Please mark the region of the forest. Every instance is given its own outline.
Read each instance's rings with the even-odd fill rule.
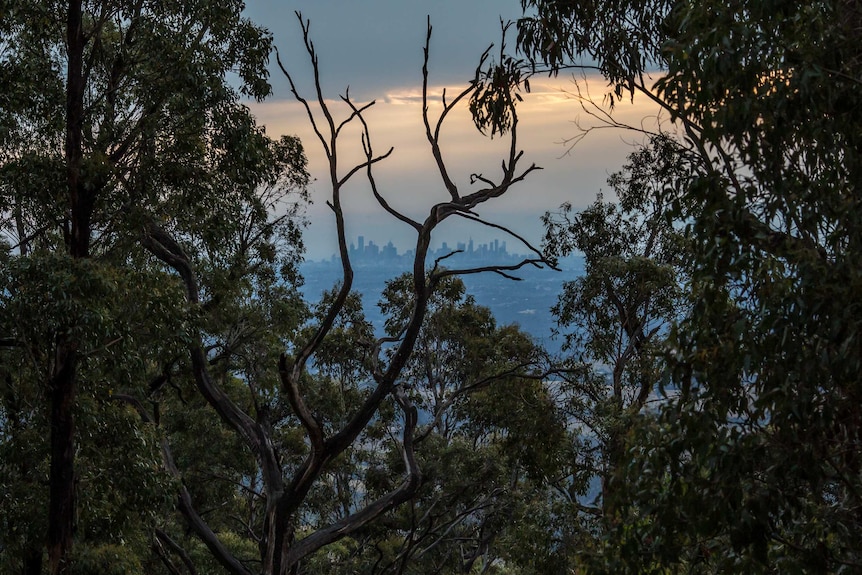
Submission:
[[[267,28],[245,16],[243,0],[0,0],[0,574],[39,575],[569,574],[862,573],[862,192],[862,3],[855,1],[521,0],[522,17],[502,29],[507,39],[475,58],[475,74],[457,92],[432,95],[434,53],[430,20],[418,79],[427,152],[438,172],[440,197],[423,199],[424,220],[399,211],[374,175],[393,150],[378,147],[367,104],[323,91],[313,28],[300,13],[294,19],[314,89],[304,94]],[[546,213],[541,246],[476,212],[525,184],[538,168],[520,148],[518,105],[530,98],[530,79],[574,72],[600,73],[610,108],[635,97],[650,100],[669,118],[618,166],[607,166],[609,195],[582,209],[566,205]],[[415,232],[412,266],[379,293],[386,333],[374,333],[354,287],[343,193],[358,180],[370,188],[380,209]],[[559,258],[581,253],[586,273],[565,285],[553,310],[563,354],[550,354],[516,325],[502,325],[466,291],[461,276],[483,273],[515,278],[526,266],[554,269]],[[328,162],[326,188],[339,246],[341,280],[315,302],[300,296],[304,217],[310,182],[306,151],[320,147]],[[450,170],[441,131],[464,106],[481,133],[507,143],[496,175],[474,174],[468,190]],[[452,219],[494,228],[530,254],[519,261],[459,267],[457,258],[426,256]],[[271,97],[271,60],[306,113],[317,139],[269,138],[247,104]],[[347,149],[360,150],[359,162],[346,163]]]

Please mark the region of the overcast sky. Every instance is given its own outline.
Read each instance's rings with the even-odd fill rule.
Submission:
[[[306,95],[312,96],[311,68],[303,47],[296,9],[311,21],[311,36],[318,53],[324,91],[336,115],[350,112],[336,100],[349,85],[351,98],[359,104],[375,99],[377,103],[367,114],[375,150],[382,152],[394,146],[392,157],[377,165],[376,176],[381,193],[393,204],[416,219],[424,219],[431,205],[448,197],[436,171],[422,125],[420,100],[422,53],[428,14],[433,27],[429,82],[437,95],[447,86],[449,95],[467,83],[484,48],[500,42],[500,19],[516,19],[520,13],[519,1],[505,0],[321,0],[311,1],[248,0],[247,15],[272,30],[283,61]],[[576,90],[573,77],[561,75],[559,79],[533,79],[532,92],[519,107],[520,127],[518,147],[524,150],[523,168],[535,163],[544,169],[530,175],[524,183],[479,210],[480,216],[510,228],[539,245],[542,232],[539,216],[567,201],[584,208],[603,190],[608,173],[618,170],[641,136],[611,129],[592,132],[568,154],[564,140],[580,133],[576,124],[589,125],[589,120],[571,94]],[[293,99],[280,71],[273,70],[274,97],[262,104],[250,105],[271,136],[294,133],[303,140],[315,181],[312,187],[313,206],[307,211],[311,223],[305,239],[311,259],[327,258],[335,249],[333,217],[325,203],[329,194],[323,153],[303,111]],[[474,127],[465,109],[447,119],[442,135],[443,154],[455,181],[469,191],[469,175],[477,172],[496,179],[509,141],[482,137]],[[381,245],[392,240],[402,252],[416,242],[412,229],[392,219],[376,204],[364,179],[357,176],[346,192],[347,228],[350,239],[360,235]],[[510,251],[517,251],[515,241],[496,230],[463,223],[440,229],[434,243],[505,238]],[[653,109],[638,102],[618,105],[613,117],[636,126],[652,123]],[[342,173],[361,157],[361,144],[357,132],[348,132],[341,143]],[[592,95],[599,101],[606,88],[600,80],[591,77],[586,84]]]

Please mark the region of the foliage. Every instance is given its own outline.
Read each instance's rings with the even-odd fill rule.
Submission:
[[[0,524],[2,570],[41,573],[47,541],[47,567],[52,573],[106,572],[113,556],[121,554],[126,562],[110,566],[123,572],[150,572],[158,562],[151,554],[153,529],[171,515],[180,483],[165,463],[168,442],[170,409],[159,410],[166,391],[187,384],[190,370],[189,346],[204,340],[223,351],[267,322],[294,327],[303,320],[302,306],[295,290],[296,266],[301,249],[299,215],[308,178],[302,147],[294,137],[273,142],[255,122],[240,97],[262,98],[270,92],[265,69],[272,40],[266,31],[243,18],[241,1],[168,2],[40,1],[0,2],[0,219],[3,253],[0,257],[0,448],[3,452],[0,475],[4,493]],[[157,264],[149,247],[156,245],[187,252],[202,280],[197,294],[205,304],[190,307],[181,277]],[[269,343],[282,342],[286,332],[273,327]]]
[[[614,491],[623,516],[594,568],[607,572],[851,572],[859,569],[859,459],[851,455],[859,451],[859,245],[859,58],[858,25],[862,12],[857,2],[797,2],[745,0],[726,4],[686,2],[583,3],[524,2],[537,11],[522,21],[521,48],[558,69],[580,55],[592,57],[618,97],[624,91],[650,98],[669,112],[678,127],[692,174],[669,198],[669,215],[686,228],[692,254],[691,309],[671,331],[667,365],[673,394],[655,417],[645,414],[627,437],[627,459]],[[663,73],[654,85],[647,85],[644,73],[653,64]]]
[[[137,575],[143,573],[142,566],[136,555],[127,548],[121,545],[103,545],[93,548],[85,548],[75,554],[73,573],[77,575],[96,575],[100,574],[111,575],[120,575],[124,574]]]
[[[519,168],[513,99],[494,105],[508,120],[512,140],[500,180],[475,176],[485,187],[462,194],[446,169],[437,136],[452,107],[478,90],[480,73],[443,111],[432,130],[426,104],[422,120],[447,193],[421,224],[389,207],[376,186],[371,167],[389,154],[374,155],[363,109],[344,96],[348,118],[337,125],[317,84],[318,102],[327,124],[312,123],[329,159],[334,212],[344,274],[341,283],[309,308],[297,293],[303,205],[309,178],[301,145],[295,138],[269,139],[240,98],[267,96],[266,64],[272,46],[269,33],[244,19],[239,1],[164,2],[63,1],[0,3],[0,76],[5,82],[0,101],[0,279],[0,453],[0,483],[4,487],[1,568],[27,573],[163,572],[302,573],[356,557],[363,533],[391,531],[386,521],[407,502],[417,500],[425,465],[433,478],[432,498],[450,471],[460,474],[475,465],[500,487],[512,468],[538,478],[551,461],[522,448],[503,459],[503,448],[537,438],[523,417],[504,418],[490,397],[477,409],[475,437],[488,439],[488,449],[472,460],[467,439],[459,438],[448,468],[434,476],[434,453],[416,450],[435,426],[419,428],[417,402],[427,415],[433,409],[405,382],[416,374],[412,357],[418,343],[431,345],[425,320],[431,311],[447,326],[437,340],[454,353],[441,377],[457,379],[444,385],[481,388],[502,377],[517,399],[547,408],[543,387],[526,370],[537,354],[531,342],[513,328],[497,329],[487,311],[434,299],[435,288],[449,284],[451,275],[484,271],[423,269],[433,231],[447,217],[472,214],[475,207],[503,194],[537,167]],[[380,206],[418,232],[401,329],[386,338],[376,338],[351,287],[353,274],[346,247],[341,190],[355,174],[366,174]],[[345,171],[337,162],[340,131],[352,120],[361,125],[366,160]],[[467,534],[476,540],[472,563],[490,556],[470,511]],[[452,518],[468,495],[453,491],[454,500],[428,504]],[[471,337],[462,340],[439,306],[473,325]],[[470,405],[448,397],[432,411],[434,419]],[[539,252],[516,265],[488,267],[505,275],[524,265],[544,263]],[[306,22],[299,21],[317,80],[318,62]],[[478,371],[461,372],[452,362],[469,360]],[[401,524],[387,542],[413,532]],[[427,100],[428,27],[423,98]],[[489,349],[483,337],[495,337],[500,350]],[[312,111],[288,77],[297,99]],[[560,433],[540,438],[559,443]]]
[[[608,81],[612,89],[611,103],[634,91],[637,82],[643,82],[643,76],[651,70],[664,65],[664,41],[667,33],[665,17],[674,9],[674,0],[638,0],[634,2],[622,0],[605,1],[599,0],[521,0],[524,17],[518,20],[517,47],[527,55],[534,69],[543,63],[553,75],[562,68],[574,64],[597,68]]]
[[[690,175],[679,147],[669,138],[656,137],[647,145],[633,152],[622,170],[610,176],[608,181],[619,203],[604,202],[601,194],[593,205],[573,215],[568,204],[559,212],[544,215],[546,255],[556,258],[578,253],[583,257],[584,275],[565,284],[553,311],[557,319],[558,333],[564,337],[563,352],[568,354],[555,387],[554,401],[568,424],[573,458],[551,482],[562,497],[544,510],[551,521],[562,525],[570,540],[564,562],[579,566],[600,547],[601,538],[619,522],[615,477],[629,464],[624,442],[633,422],[643,413],[655,410],[664,376],[664,352],[671,326],[688,308],[685,291],[688,282],[687,247],[682,232],[667,217],[667,199]]]
[[[545,478],[557,472],[561,460],[567,457],[569,442],[564,425],[543,382],[544,354],[515,326],[497,326],[488,309],[474,303],[460,280],[448,277],[439,282],[429,301],[429,311],[400,385],[417,409],[420,423],[415,436],[416,454],[422,473],[422,483],[410,504],[390,512],[385,518],[309,559],[308,572],[354,573],[501,572],[538,573],[558,554],[554,537],[547,537],[539,510],[552,496],[546,490]],[[404,465],[399,452],[383,442],[373,459],[358,457],[358,449],[349,452],[354,482],[360,483],[370,492],[391,490]],[[379,305],[388,317],[386,327],[391,335],[402,331],[412,297],[412,276],[406,273],[388,282]],[[516,544],[530,531],[534,547],[526,554]],[[380,421],[391,436],[398,429],[398,420]]]
[[[524,60],[513,57],[506,53],[506,35],[512,23],[502,24],[502,38],[498,57],[490,62],[486,68],[482,68],[488,52],[484,54],[477,73],[475,90],[471,95],[468,107],[477,128],[484,134],[489,126],[491,138],[498,134],[502,136],[517,125],[516,104],[523,100],[520,91],[522,86],[526,92],[530,91],[529,79],[524,71]]]

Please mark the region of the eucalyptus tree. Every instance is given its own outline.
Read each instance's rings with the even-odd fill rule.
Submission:
[[[526,15],[519,25],[519,45],[538,66],[548,65],[553,72],[574,64],[593,68],[605,75],[614,101],[630,94],[652,100],[669,114],[691,159],[692,176],[672,199],[670,215],[686,226],[692,251],[691,312],[672,330],[668,371],[679,394],[654,418],[645,418],[628,447],[631,460],[618,485],[627,519],[620,524],[602,568],[612,572],[646,572],[681,567],[695,571],[798,572],[849,572],[860,568],[860,459],[859,392],[859,248],[860,114],[858,26],[862,13],[859,3],[831,1],[812,3],[752,0],[722,4],[652,0],[633,2],[551,2],[523,1]]]
[[[552,368],[546,354],[515,326],[498,326],[487,308],[477,305],[460,280],[446,274],[430,295],[426,316],[413,351],[399,379],[400,393],[417,408],[413,450],[421,478],[410,500],[349,533],[342,539],[311,554],[297,568],[297,573],[425,573],[434,570],[536,573],[559,558],[562,535],[549,533],[547,508],[555,497],[548,493],[546,478],[560,474],[571,452],[564,422],[544,382]],[[306,536],[322,526],[339,521],[397,488],[406,470],[401,445],[393,439],[403,432],[396,399],[386,399],[358,441],[329,464],[299,512],[300,534]],[[374,340],[357,294],[351,292],[304,380],[304,394],[328,432],[344,425],[366,396],[373,367],[367,348]],[[384,346],[395,342],[409,321],[414,299],[412,274],[407,273],[388,282],[378,305],[386,318]],[[313,321],[306,329],[316,329],[338,290],[328,291],[313,311]],[[294,420],[282,425],[285,440],[302,431]],[[292,443],[291,465],[299,465],[304,448]],[[253,495],[247,498],[251,506],[262,507]],[[531,546],[520,545],[528,533]],[[384,358],[395,349],[381,349]]]
[[[399,514],[402,540],[393,554],[380,564],[380,573],[420,573],[438,570],[491,572],[504,566],[522,573],[529,562],[535,564],[552,555],[556,536],[547,532],[540,547],[535,550],[527,563],[513,551],[511,543],[535,523],[526,511],[532,501],[546,499],[545,479],[558,473],[569,454],[565,426],[545,382],[554,369],[544,351],[515,325],[498,326],[487,308],[477,305],[458,278],[445,277],[436,288],[429,303],[429,314],[403,376],[407,392],[417,407],[423,424],[416,435],[417,455],[423,460],[426,478],[417,499]],[[393,334],[401,330],[412,297],[409,274],[389,282],[380,306],[390,312],[386,330]]]
[[[32,574],[42,571],[44,540],[51,573],[98,572],[111,568],[132,572],[223,570],[234,574],[299,572],[328,550],[417,495],[422,477],[414,446],[418,413],[400,380],[419,337],[435,287],[452,274],[494,271],[507,275],[525,265],[543,265],[541,252],[515,265],[452,270],[424,266],[432,235],[443,221],[457,216],[488,225],[474,210],[522,181],[536,166],[521,167],[514,102],[501,93],[511,141],[499,178],[474,176],[469,191],[447,170],[439,138],[445,117],[472,94],[494,92],[480,75],[444,104],[441,116],[433,121],[428,110],[429,25],[423,70],[423,122],[445,192],[424,221],[416,221],[390,207],[373,178],[373,167],[390,154],[374,152],[365,110],[345,96],[345,120],[337,121],[318,84],[316,104],[325,121],[313,126],[327,157],[343,275],[340,287],[309,312],[296,294],[296,262],[301,250],[299,214],[308,180],[302,148],[294,138],[271,141],[239,100],[269,94],[265,65],[272,45],[268,33],[241,17],[242,2],[222,0],[185,3],[69,1],[0,4],[2,97],[0,180],[3,241],[0,340],[2,482],[19,497],[3,499],[3,568]],[[375,341],[355,306],[341,195],[352,178],[365,174],[381,207],[417,233],[410,301],[402,331]],[[369,489],[350,480],[389,452],[402,459],[403,481]],[[344,126],[359,123],[365,160],[346,168],[338,162]],[[301,26],[316,80],[320,69],[306,23]],[[312,118],[312,103],[293,90]],[[34,496],[47,485],[47,498]]]
[[[125,434],[104,424],[122,408],[106,400],[116,391],[146,388],[156,374],[173,372],[188,348],[198,349],[202,331],[217,324],[226,299],[233,303],[253,290],[273,289],[281,261],[288,276],[299,252],[298,229],[291,212],[308,179],[303,152],[296,139],[269,140],[241,102],[242,97],[262,98],[270,92],[265,69],[272,42],[267,32],[242,17],[242,1],[218,0],[191,3],[93,0],[17,1],[0,3],[0,209],[3,238],[0,370],[4,387],[1,421],[4,450],[26,459],[3,459],[3,481],[32,488],[28,501],[3,499],[4,561],[26,573],[40,573],[44,541],[51,573],[71,572],[73,537],[85,539],[98,530],[109,542],[123,541],[123,531],[113,526],[93,527],[124,507],[99,507],[108,497],[158,499],[159,488],[143,489],[151,451]],[[150,254],[179,249],[180,241],[208,275],[193,298],[206,300],[199,310],[188,307],[180,282],[156,268]],[[112,449],[142,450],[140,485],[119,480],[122,461],[110,461]],[[120,495],[104,490],[104,477],[111,477]],[[283,203],[288,215],[273,220],[272,210]]]
[[[589,523],[612,525],[618,520],[611,491],[615,474],[628,463],[624,440],[631,423],[648,408],[656,410],[666,366],[665,350],[673,323],[687,311],[688,249],[680,225],[668,217],[669,204],[680,185],[687,185],[690,174],[682,148],[667,136],[655,136],[647,144],[631,153],[622,170],[611,175],[608,182],[616,201],[606,202],[601,194],[592,205],[574,215],[569,204],[543,218],[546,229],[545,250],[549,258],[581,254],[584,262],[584,275],[565,284],[553,310],[570,372],[561,371],[563,384],[560,396],[570,422],[577,427],[578,472],[573,476],[601,480],[592,502],[573,496],[570,504]]]
[[[461,92],[443,100],[441,116],[432,120],[428,103],[429,25],[424,52],[422,117],[431,154],[439,170],[443,194],[420,222],[392,208],[374,178],[374,167],[392,152],[376,153],[365,113],[373,103],[358,105],[345,94],[341,119],[319,85],[320,64],[310,36],[309,25],[299,17],[315,83],[315,98],[304,98],[285,69],[293,94],[305,109],[328,162],[329,205],[334,214],[342,275],[339,287],[325,297],[304,329],[280,330],[266,340],[261,352],[249,362],[246,347],[262,337],[252,332],[237,345],[226,345],[220,337],[211,343],[197,333],[189,346],[186,374],[227,433],[241,446],[244,454],[234,456],[230,475],[238,492],[247,493],[248,514],[227,518],[242,526],[242,545],[226,541],[224,515],[202,508],[192,486],[182,486],[179,508],[189,527],[221,567],[231,573],[297,573],[311,570],[350,549],[350,539],[386,519],[388,513],[415,498],[423,480],[416,445],[418,411],[402,380],[420,336],[435,288],[447,277],[461,273],[497,272],[508,275],[525,265],[544,265],[541,252],[531,247],[534,255],[512,265],[445,270],[435,264],[427,271],[425,262],[433,235],[442,221],[458,217],[504,229],[480,218],[474,210],[520,183],[537,166],[519,167],[523,154],[517,147],[517,118],[512,101],[506,107],[511,119],[510,144],[498,179],[479,175],[465,179],[477,187],[468,191],[447,168],[440,138],[444,119],[480,87],[480,72]],[[354,274],[346,239],[343,198],[354,178],[364,175],[380,207],[416,233],[409,301],[400,330],[382,339],[371,336],[351,294]],[[145,238],[144,245],[183,286],[191,309],[205,309],[206,271],[166,229]],[[373,484],[366,477],[386,453],[396,455],[401,478]],[[344,167],[345,126],[358,124],[363,161]],[[166,465],[175,475],[182,476],[181,443],[174,449],[168,438],[162,443]],[[155,421],[144,405],[129,398],[144,418]],[[274,310],[274,319],[283,323],[290,319]],[[251,461],[251,472],[240,468],[244,461]]]

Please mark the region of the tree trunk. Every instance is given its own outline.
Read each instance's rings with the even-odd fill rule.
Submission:
[[[49,506],[47,545],[50,571],[52,575],[65,575],[71,572],[70,558],[73,544],[75,507],[75,472],[74,465],[75,445],[73,408],[75,399],[78,343],[64,335],[58,335],[56,343],[55,360],[49,385],[50,409],[50,451]],[[90,221],[94,191],[85,189],[80,180],[83,151],[83,108],[84,90],[83,61],[85,42],[82,26],[82,0],[69,0],[67,16],[67,42],[66,131],[65,152],[68,198],[72,229],[67,238],[69,254],[75,259],[89,257]]]
[[[37,542],[37,544],[29,547],[25,552],[22,564],[22,575],[42,575],[43,548],[41,542]]]
[[[77,353],[73,345],[67,342],[60,342],[57,349],[53,376],[50,383],[51,419],[50,445],[49,514],[47,545],[51,573],[55,575],[70,573],[69,558],[72,546],[74,525],[75,503],[74,442],[74,423],[73,410],[75,394],[75,380]]]

